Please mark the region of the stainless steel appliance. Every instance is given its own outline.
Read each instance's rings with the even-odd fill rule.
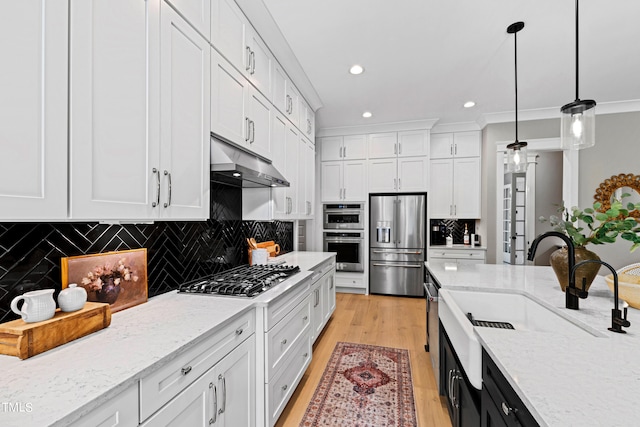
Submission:
[[[323,209],[323,223],[324,229],[356,229],[363,230],[364,228],[365,213],[363,204],[355,203],[351,204],[324,204]]]
[[[354,231],[337,231],[335,232],[324,232],[323,242],[324,242],[324,252],[336,252],[336,271],[359,272],[364,272],[364,232]]]
[[[440,376],[439,372],[440,368],[439,357],[440,350],[439,341],[439,328],[438,305],[438,292],[439,286],[427,270],[425,277],[424,290],[425,290],[427,311],[426,314],[426,333],[427,343],[424,349],[429,352],[432,367],[435,377],[438,390],[440,389]]]
[[[370,199],[370,261],[369,280],[371,293],[410,296],[423,296],[424,267],[426,246],[426,227],[425,223],[426,211],[426,194],[407,194],[397,195],[371,194]]]
[[[190,294],[227,295],[246,297],[253,297],[284,281],[288,277],[300,272],[299,267],[295,266],[265,264],[267,265],[242,265],[226,271],[202,278],[187,282],[179,286],[178,292]]]

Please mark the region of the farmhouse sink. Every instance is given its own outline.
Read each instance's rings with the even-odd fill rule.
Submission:
[[[469,318],[468,313],[472,314],[473,319],[492,322],[507,323],[514,329],[497,328],[498,333],[505,333],[505,339],[509,339],[509,335],[523,331],[532,331],[577,336],[582,335],[603,336],[595,330],[564,315],[557,309],[525,293],[468,288],[470,289],[440,289],[439,317],[472,385],[478,389],[482,388],[482,356],[481,345],[474,330],[482,326],[474,326]]]

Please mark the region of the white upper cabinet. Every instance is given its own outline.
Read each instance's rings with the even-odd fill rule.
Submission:
[[[259,35],[253,28],[234,0],[211,0],[211,41],[213,46],[260,91],[271,100],[272,92],[272,64],[274,60],[270,51]]]
[[[346,160],[367,159],[367,135],[349,135],[347,136],[325,137],[321,139],[322,161]]]
[[[427,131],[421,130],[411,131],[380,133],[368,135],[368,159],[399,157],[404,157],[427,156],[429,152],[429,136]]]
[[[480,131],[470,131],[468,132],[447,133],[439,134],[432,134],[431,137],[430,149],[431,159],[443,158],[466,157],[479,157],[481,149],[481,136]]]
[[[267,158],[271,159],[271,116],[270,112],[272,107],[271,104],[265,96],[253,87],[250,87],[249,94],[249,101],[248,106],[249,110],[247,116],[249,120],[249,148],[255,153]]]
[[[211,0],[211,43],[229,62],[239,70],[245,70],[248,54],[246,48],[245,36],[247,32],[247,28],[250,24],[241,10],[237,5],[234,0]]]
[[[160,199],[161,203],[160,218],[183,219],[205,219],[209,217],[210,145],[210,45],[204,38],[190,27],[184,19],[163,3],[161,10],[161,48],[160,52],[161,64],[160,110],[161,131],[160,135],[161,159],[160,167],[161,181]]]
[[[272,101],[275,107],[287,117],[296,127],[300,127],[300,108],[299,104],[301,99],[300,95],[293,83],[289,78],[284,70],[277,61],[274,61],[273,65],[273,96]],[[302,126],[302,130],[304,130],[304,126]]]
[[[0,54],[2,58],[2,78],[0,82],[0,161],[0,219],[16,221],[43,219],[65,219],[67,214],[67,121],[68,1],[64,0],[3,1],[0,30]]]
[[[164,0],[168,3],[184,17],[206,40],[210,40],[211,26],[211,0]]]
[[[154,53],[159,49],[159,15],[149,2],[82,0],[71,1],[70,43],[70,127],[69,140],[71,165],[70,184],[71,209],[70,216],[75,219],[136,219],[153,217],[161,209],[150,200],[158,197],[157,177],[152,168],[160,168],[158,91],[159,77],[159,55],[150,55],[147,62],[147,46]]]
[[[329,161],[321,163],[322,170],[321,171],[322,180],[321,184],[322,198],[322,202],[351,201],[364,201],[367,197],[366,188],[366,178],[367,162],[363,160],[348,160],[344,161]]]
[[[211,80],[211,88],[212,92],[211,103],[211,130],[216,134],[238,144],[244,144],[248,142],[248,136],[249,128],[246,113],[248,109],[248,104],[249,83],[242,74],[238,71],[216,51],[212,49]]]
[[[387,133],[368,134],[368,159],[397,157],[397,142],[398,140],[396,132],[391,132]]]
[[[429,195],[430,199],[429,205],[431,218],[459,218],[472,219],[481,217],[481,135],[479,131],[439,134],[431,135],[431,149],[430,178],[432,183]]]
[[[313,143],[315,144],[315,116],[313,111],[306,101],[302,97],[300,100],[300,125],[299,127],[305,137]]]

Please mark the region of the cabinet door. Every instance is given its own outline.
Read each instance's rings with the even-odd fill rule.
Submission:
[[[509,427],[504,421],[500,412],[501,411],[493,401],[485,387],[482,388],[481,395],[481,426],[484,427]]]
[[[248,57],[245,40],[246,28],[250,25],[243,13],[234,0],[211,0],[211,44],[234,66],[240,70],[245,70]]]
[[[426,156],[429,154],[429,136],[428,131],[420,130],[418,131],[406,131],[398,133],[398,157],[403,157]]]
[[[227,427],[252,427],[256,425],[256,413],[255,390],[256,384],[255,335],[245,341],[222,360],[215,366],[218,395],[218,414],[220,426]],[[185,422],[185,426],[190,425]]]
[[[275,59],[273,62],[273,72],[272,95],[272,103],[282,114],[287,115],[287,84],[288,78],[284,70]]]
[[[207,40],[210,40],[211,26],[211,0],[165,0],[170,4]]]
[[[325,137],[320,140],[322,154],[321,159],[323,161],[327,161],[342,160],[343,156],[343,145],[344,141],[342,136],[338,136],[334,137]]]
[[[300,128],[304,135],[313,142],[314,138],[314,126],[315,120],[314,113],[310,106],[306,102],[302,97],[300,103],[301,107],[300,112]]]
[[[159,65],[147,62],[147,48],[151,58],[157,58],[158,40],[154,35],[158,32],[159,17],[150,3],[121,0],[107,2],[99,0],[75,0],[71,2],[70,43],[70,115],[71,217],[78,219],[143,219],[156,217],[160,208],[152,205],[158,194],[156,177],[152,168],[159,169],[158,79]]]
[[[315,185],[315,156],[314,147],[312,143],[303,138],[301,141],[301,148],[303,155],[301,159],[301,164],[304,166],[301,168],[300,179],[300,184],[304,183],[304,201],[303,210],[300,212],[300,216],[306,218],[312,218],[313,214]]]
[[[372,160],[368,160],[368,180],[369,192],[375,193],[380,192],[396,192],[398,187],[397,174],[397,159],[395,158],[391,158]]]
[[[314,342],[322,331],[324,323],[323,309],[322,302],[322,280],[320,280],[312,287],[311,294],[311,306],[312,326],[313,326],[311,334],[312,336],[312,342]]]
[[[181,427],[185,426],[202,427],[207,427],[212,424],[217,416],[217,409],[214,403],[215,396],[221,392],[217,389],[215,372],[212,368],[186,388],[153,415],[140,425],[143,427]]]
[[[241,145],[247,145],[248,137],[248,124],[247,119],[249,83],[242,74],[238,71],[216,51],[212,49],[211,82],[211,129],[215,134]]]
[[[210,44],[166,4],[162,2],[161,41],[161,170],[162,176],[161,217],[173,219],[204,219],[209,218],[210,146]]]
[[[383,158],[396,157],[398,150],[397,141],[398,143],[398,136],[396,132],[391,132],[387,133],[368,134],[368,150],[369,158]]]
[[[453,147],[453,133],[445,133],[441,134],[430,134],[430,155],[431,159],[446,158],[450,158],[454,156]]]
[[[322,287],[324,295],[323,297],[323,301],[326,302],[323,306],[324,323],[326,324],[332,315],[335,310],[336,306],[335,274],[335,272],[331,271],[323,276],[323,283]]]
[[[274,166],[289,180],[292,179],[287,176],[287,153],[286,148],[287,118],[278,113],[273,115],[272,128],[272,157]],[[272,192],[273,214],[274,218],[284,218],[287,212],[287,192],[288,188],[282,187],[272,188]]]
[[[333,202],[342,200],[342,193],[343,173],[344,173],[342,161],[335,161],[331,162],[321,162],[321,180],[322,202]]]
[[[310,172],[306,170],[308,155],[308,148],[304,138],[300,138],[299,141],[297,161],[299,166],[296,180],[298,185],[297,210],[298,214],[298,218],[305,218],[308,212],[307,191],[307,177]]]
[[[358,161],[344,161],[343,199],[350,201],[365,201],[367,195],[366,176],[367,178],[366,169],[366,161],[362,160]]]
[[[0,218],[8,220],[61,219],[67,217],[67,149],[68,1],[62,0],[3,2],[0,28],[2,67],[0,114],[2,118],[0,127]]]
[[[286,92],[287,100],[288,106],[287,104],[286,110],[287,116],[292,123],[297,127],[299,126],[299,105],[300,95],[297,89],[290,80],[287,80],[287,88]]]
[[[429,163],[426,157],[409,157],[401,158],[399,157],[397,162],[398,164],[398,191],[407,192],[412,192],[416,191],[423,192],[427,191],[427,188]]]
[[[454,216],[461,218],[481,218],[481,186],[480,163],[480,158],[476,157],[470,158],[458,158],[454,159],[454,183],[453,192]]]
[[[367,135],[350,135],[343,137],[343,150],[342,157],[346,160],[367,159]]]
[[[270,99],[272,95],[271,91],[272,79],[271,75],[272,69],[272,62],[273,58],[267,46],[263,41],[255,30],[249,25],[247,28],[247,47],[249,48],[250,62],[247,72],[248,78],[254,86]]]
[[[286,151],[287,159],[286,172],[285,177],[290,181],[290,187],[287,188],[288,208],[288,215],[298,215],[298,200],[300,188],[299,182],[297,182],[299,177],[299,170],[300,166],[298,160],[298,153],[300,149],[300,139],[298,130],[288,124],[286,134]]]
[[[75,427],[97,426],[100,427],[134,427],[138,426],[139,415],[138,412],[138,385],[136,381],[126,389],[119,392],[117,396],[99,406],[88,414],[83,416],[75,422],[73,422],[68,426]]]
[[[440,159],[438,160],[431,160],[430,165],[430,177],[431,187],[429,191],[429,201],[430,217],[440,219],[453,217],[453,204],[452,200],[453,194],[453,159]]]
[[[480,131],[472,131],[468,132],[458,132],[453,134],[454,152],[454,157],[479,157],[481,149],[481,135]]]
[[[271,104],[266,97],[253,87],[249,85],[249,109],[248,116],[250,120],[249,125],[249,144],[248,148],[257,154],[267,158],[271,159],[271,113],[270,115]]]

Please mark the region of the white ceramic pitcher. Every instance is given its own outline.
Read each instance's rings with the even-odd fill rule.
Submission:
[[[46,289],[42,290],[31,291],[14,298],[10,305],[13,312],[20,315],[25,322],[32,323],[47,320],[54,316],[56,308],[56,304],[53,298],[54,289]],[[18,302],[24,299],[24,303],[21,309],[18,309]]]

